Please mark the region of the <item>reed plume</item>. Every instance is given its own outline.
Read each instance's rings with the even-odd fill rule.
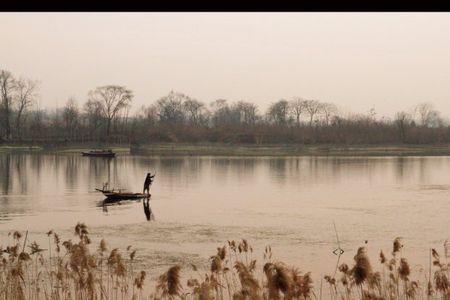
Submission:
[[[211,266],[210,268],[211,272],[216,273],[222,271],[223,267],[222,264],[222,260],[219,255],[216,255],[211,257]]]
[[[402,238],[398,237],[394,239],[393,246],[393,252],[392,252],[394,256],[400,251],[403,246],[401,243],[401,239]]]
[[[292,284],[292,280],[289,273],[287,269],[283,264],[279,263],[266,263],[263,269],[267,279],[269,291],[269,298],[274,299],[280,299],[280,292],[284,294],[290,294]]]
[[[385,256],[383,251],[381,249],[380,254],[380,262],[381,264],[385,264],[387,260],[386,256]]]
[[[355,262],[355,264],[352,270],[353,277],[356,284],[359,285],[363,284],[370,275],[371,275],[372,271],[371,265],[369,260],[367,256],[365,247],[360,247],[357,252],[357,253],[354,258]]]
[[[240,281],[242,288],[240,292],[238,294],[241,296],[247,296],[251,299],[259,299],[260,295],[259,294],[260,287],[258,282],[253,275],[251,269],[247,268],[244,263],[240,262],[236,262],[234,266],[239,276]]]
[[[170,297],[179,296],[181,291],[180,277],[180,273],[181,267],[177,265],[168,269],[168,271],[160,276],[158,280],[157,289],[157,291],[160,291],[163,297],[169,296]]]
[[[407,281],[410,274],[410,268],[408,263],[405,258],[401,258],[400,262],[400,266],[398,268],[398,273],[401,279],[405,281]]]
[[[138,289],[142,290],[146,276],[146,272],[145,271],[141,271],[135,279],[134,284]]]

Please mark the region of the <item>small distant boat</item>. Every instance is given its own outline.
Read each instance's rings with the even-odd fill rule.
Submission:
[[[110,200],[119,200],[134,199],[149,198],[150,196],[149,194],[122,192],[121,190],[117,191],[111,190],[98,189],[96,188],[97,191],[101,192]]]
[[[97,157],[115,157],[116,153],[111,150],[91,150],[93,151],[86,152],[82,152],[83,157],[84,156]]]

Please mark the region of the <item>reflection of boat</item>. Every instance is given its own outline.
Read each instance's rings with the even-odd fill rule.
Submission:
[[[112,190],[96,189],[97,191],[101,192],[106,196],[108,200],[119,200],[136,199],[147,198],[151,196],[148,194],[137,193],[123,192],[121,190],[117,191]]]
[[[121,205],[126,204],[133,203],[141,201],[141,199],[117,199],[105,198],[105,199],[99,202],[97,206],[102,207],[114,205]]]
[[[111,150],[92,150],[88,152],[82,152],[83,157],[84,156],[99,157],[115,157],[116,153]]]
[[[98,207],[102,207],[103,208],[103,212],[108,213],[108,207],[112,206],[128,204],[135,203],[141,201],[141,199],[115,199],[107,198],[98,203]],[[150,194],[149,196],[143,199],[142,200],[144,212],[146,217],[147,221],[153,221],[155,220],[155,216],[150,206]]]

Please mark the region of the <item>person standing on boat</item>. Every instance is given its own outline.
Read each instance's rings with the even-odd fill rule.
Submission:
[[[149,196],[149,190],[151,183],[152,185],[153,179],[155,177],[155,173],[154,175],[151,175],[151,173],[147,173],[147,175],[144,183],[143,194],[146,194],[146,191]]]

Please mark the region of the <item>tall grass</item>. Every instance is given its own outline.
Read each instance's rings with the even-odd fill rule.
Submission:
[[[61,241],[57,233],[48,231],[48,248],[44,249],[35,242],[27,243],[27,236],[17,231],[11,233],[11,245],[0,249],[0,299],[177,299],[366,299],[450,299],[449,267],[450,246],[446,241],[442,257],[435,249],[430,249],[430,261],[427,274],[422,276],[422,280],[414,279],[407,259],[402,254],[402,241],[398,238],[394,240],[392,250],[388,256],[381,250],[376,268],[370,261],[365,247],[359,247],[351,264],[341,263],[338,274],[324,276],[325,285],[314,286],[310,272],[303,272],[299,269],[274,259],[270,245],[265,248],[262,261],[258,262],[254,257],[253,250],[246,240],[230,241],[225,245],[217,248],[216,253],[210,257],[210,265],[206,268],[199,268],[193,264],[187,269],[177,265],[171,267],[153,282],[147,274],[152,270],[137,270],[135,261],[136,250],[129,246],[123,251],[116,248],[109,249],[105,240],[101,240],[97,245],[92,244],[87,227],[79,222],[74,229],[75,240]]]

